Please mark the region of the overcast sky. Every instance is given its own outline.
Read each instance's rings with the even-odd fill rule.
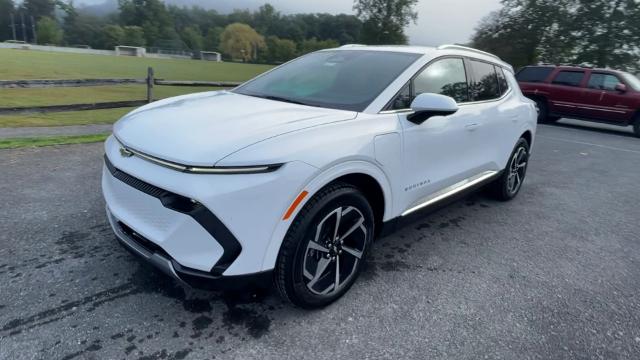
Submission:
[[[464,43],[468,41],[479,20],[490,12],[498,9],[500,5],[500,0],[420,0],[416,8],[419,14],[418,23],[410,26],[407,30],[412,45],[438,45],[448,43]],[[284,13],[305,13],[326,12],[335,14],[340,13],[352,14],[352,0],[170,0],[166,2],[188,5],[199,5],[206,8],[216,9],[221,12],[228,12],[236,8],[247,8],[254,9],[266,2],[270,3],[278,10]],[[101,3],[106,0],[76,0],[76,3],[95,4]]]

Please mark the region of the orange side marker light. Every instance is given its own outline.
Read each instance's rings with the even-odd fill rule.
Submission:
[[[283,218],[283,220],[288,220],[294,212],[298,206],[304,199],[308,194],[309,193],[305,190],[300,193],[293,202],[288,209]]]

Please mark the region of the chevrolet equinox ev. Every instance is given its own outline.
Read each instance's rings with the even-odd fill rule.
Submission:
[[[102,185],[109,221],[118,239],[126,248],[183,284],[206,289],[225,289],[247,284],[274,284],[283,298],[298,306],[308,308],[322,307],[341,297],[356,281],[373,241],[383,226],[448,198],[486,185],[499,200],[512,200],[522,187],[535,134],[537,114],[536,105],[522,95],[511,67],[492,54],[451,44],[436,48],[350,45],[305,55],[269,71],[229,91],[204,92],[161,100],[132,111],[115,124],[113,134],[106,141]]]

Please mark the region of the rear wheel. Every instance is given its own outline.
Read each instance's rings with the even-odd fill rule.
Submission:
[[[546,100],[544,99],[538,98],[533,100],[535,101],[538,109],[538,120],[537,118],[538,123],[551,123],[556,121],[559,120],[559,117],[555,117],[549,116],[548,104]]]
[[[335,183],[322,190],[311,199],[300,212],[292,224],[283,242],[275,269],[275,284],[282,297],[295,305],[305,308],[315,308],[325,306],[341,297],[353,285],[359,274],[366,254],[374,235],[374,222],[373,211],[363,194],[354,186],[344,183]]]
[[[525,178],[528,165],[529,153],[529,143],[522,137],[517,143],[509,159],[507,166],[500,177],[491,186],[491,190],[493,194],[498,200],[505,201],[511,200],[519,193]]]
[[[640,138],[640,115],[637,115],[634,122],[633,127],[635,135],[635,136]]]

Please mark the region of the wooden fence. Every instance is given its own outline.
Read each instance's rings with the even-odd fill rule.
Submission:
[[[0,107],[0,115],[17,115],[37,113],[45,113],[79,111],[108,109],[128,107],[137,107],[154,101],[153,90],[155,86],[175,86],[198,87],[215,87],[230,88],[238,86],[242,82],[208,81],[174,81],[159,79],[155,79],[153,68],[149,67],[146,79],[73,79],[51,80],[0,80],[0,89],[27,88],[81,87],[125,85],[135,84],[146,85],[146,99],[122,101],[88,103],[84,104],[53,105],[43,106],[21,107]]]

